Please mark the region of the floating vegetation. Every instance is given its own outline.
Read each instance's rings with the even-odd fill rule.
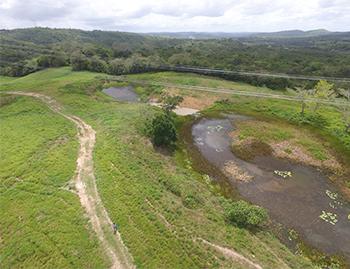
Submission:
[[[207,129],[209,129],[211,131],[215,131],[220,132],[224,127],[220,125],[216,125],[218,126],[208,126]]]
[[[290,241],[297,240],[298,238],[298,233],[293,229],[289,229],[288,232],[288,238]]]
[[[336,209],[339,207],[337,206],[342,206],[343,204],[343,203],[339,201],[334,200],[330,202],[329,205],[331,208]]]
[[[326,212],[322,210],[322,214],[319,217],[326,222],[330,223],[330,224],[334,225],[338,222],[337,215],[337,214],[329,212]]]
[[[284,177],[282,178],[292,177],[292,175],[291,171],[285,171],[275,170],[274,173],[279,176]]]
[[[326,190],[326,195],[333,200],[336,200],[338,198],[338,194],[335,192],[331,192],[330,190]]]
[[[201,146],[204,145],[203,139],[200,137],[199,137],[195,139],[196,144]]]

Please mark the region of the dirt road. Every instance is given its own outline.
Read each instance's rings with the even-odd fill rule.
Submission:
[[[76,116],[65,114],[62,109],[62,106],[52,98],[43,94],[27,92],[13,92],[6,92],[10,94],[28,96],[34,97],[39,99],[46,104],[53,111],[61,115],[75,124],[78,130],[78,137],[80,145],[75,174],[73,179],[75,184],[76,192],[95,232],[101,243],[106,254],[109,258],[111,262],[111,268],[116,269],[124,269],[135,268],[132,258],[122,240],[119,233],[115,235],[113,234],[112,223],[105,208],[104,207],[98,193],[95,180],[93,161],[93,150],[95,143],[95,132],[92,127]]]

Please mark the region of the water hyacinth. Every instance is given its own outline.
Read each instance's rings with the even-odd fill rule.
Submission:
[[[326,212],[322,210],[322,214],[319,217],[326,222],[331,224],[334,225],[338,222],[337,215],[337,214],[329,212]]]
[[[338,194],[335,192],[331,192],[330,190],[326,190],[326,195],[333,200],[337,199],[338,198]]]
[[[218,126],[208,126],[207,129],[209,129],[211,131],[215,131],[220,132],[224,127],[220,125],[216,125]]]
[[[274,173],[275,174],[284,178],[291,177],[292,177],[292,175],[291,171],[285,171],[275,170]]]

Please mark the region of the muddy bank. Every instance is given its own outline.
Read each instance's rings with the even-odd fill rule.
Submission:
[[[348,217],[350,213],[350,205],[342,197],[337,187],[333,185],[326,174],[314,167],[277,158],[269,154],[265,154],[268,148],[261,148],[262,153],[259,157],[249,156],[249,160],[244,160],[233,154],[231,149],[232,139],[230,135],[235,128],[234,124],[235,120],[245,120],[240,116],[232,115],[222,119],[208,119],[204,118],[198,121],[192,126],[191,135],[193,139],[193,144],[201,155],[209,164],[222,172],[225,176],[225,189],[229,185],[233,190],[237,190],[241,196],[254,203],[267,208],[272,219],[298,232],[303,241],[328,254],[344,256],[350,263],[350,221]],[[290,176],[283,177],[283,172],[290,172]]]

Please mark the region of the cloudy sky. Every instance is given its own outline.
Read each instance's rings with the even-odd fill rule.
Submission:
[[[350,31],[350,0],[143,0],[14,0],[0,0],[0,29],[7,29],[40,26],[63,28],[78,28],[90,30],[95,29],[139,32],[166,31],[172,32],[179,31],[201,31],[212,32],[216,31],[229,32],[259,32],[298,29],[306,30],[323,28],[335,31]]]

